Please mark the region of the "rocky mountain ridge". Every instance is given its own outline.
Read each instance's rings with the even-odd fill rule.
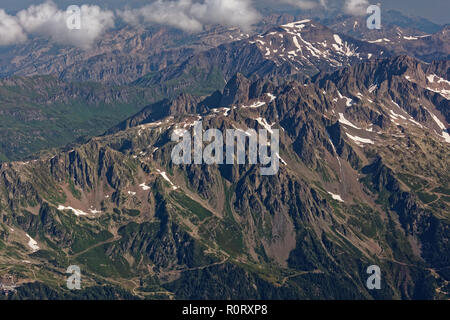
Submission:
[[[202,99],[186,94],[144,109],[104,135],[28,162],[5,163],[0,165],[1,246],[0,263],[19,266],[26,260],[30,262],[27,271],[16,267],[17,276],[30,282],[46,283],[51,289],[63,292],[63,270],[70,264],[81,264],[88,285],[105,284],[119,287],[140,298],[222,299],[239,298],[287,299],[314,298],[342,299],[445,298],[448,292],[450,247],[449,242],[448,155],[450,146],[445,134],[448,128],[448,62],[426,65],[405,55],[351,66],[330,74],[319,74],[312,81],[278,84],[262,79],[253,81],[239,74],[231,78],[224,90]],[[205,128],[280,129],[280,169],[277,175],[263,177],[256,165],[174,165],[171,160],[171,132],[191,126],[201,119]],[[365,268],[374,263],[383,269],[383,291],[367,291]],[[33,270],[42,270],[33,280]]]

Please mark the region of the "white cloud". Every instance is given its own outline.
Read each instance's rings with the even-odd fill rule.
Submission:
[[[15,16],[9,15],[2,9],[0,9],[0,45],[9,45],[24,42],[28,35],[37,35],[46,37],[59,44],[76,46],[86,49],[91,47],[102,35],[108,28],[113,28],[116,14],[111,11],[102,9],[95,5],[81,5],[81,30],[70,30],[66,24],[67,16],[65,10],[60,10],[53,1],[48,1],[39,5],[33,5],[19,12]],[[256,0],[157,0],[139,9],[129,9],[116,12],[127,24],[137,25],[141,23],[169,25],[184,30],[193,32],[202,30],[204,25],[211,24],[220,24],[226,26],[239,26],[245,30],[249,29],[261,18],[258,12],[252,5]],[[354,15],[364,15],[369,4],[367,0],[345,0],[344,12]],[[278,0],[304,9],[321,8],[327,8],[327,0]]]
[[[18,12],[16,16],[9,16],[4,10],[0,10],[0,45],[16,44],[25,41],[28,35],[36,35],[46,37],[59,44],[76,46],[86,49],[91,47],[101,36],[106,30],[113,27],[116,14],[111,11],[102,9],[94,5],[81,5],[81,30],[70,30],[67,26],[67,15],[65,10],[60,10],[53,1],[48,1],[39,5],[33,5],[23,10]],[[252,0],[157,0],[139,9],[116,11],[118,15],[127,23],[136,25],[140,23],[153,23],[167,25],[193,32],[202,30],[205,24],[220,24],[226,26],[239,26],[246,30],[256,23],[260,17],[257,11],[252,5]]]
[[[24,30],[28,33],[39,35],[50,38],[57,43],[71,45],[87,49],[108,29],[114,27],[114,13],[110,11],[104,10],[97,6],[83,5],[80,7],[81,11],[81,30],[70,30],[67,26],[66,22],[67,18],[66,12],[58,9],[54,3],[50,1],[37,6],[33,5],[26,9],[18,12],[17,17]]]
[[[293,5],[305,10],[312,9],[319,7],[319,6],[326,7],[326,0],[280,0],[281,2]]]
[[[117,12],[120,17],[127,23],[135,25],[142,23],[154,23],[172,26],[181,29],[191,31],[198,31],[202,29],[202,24],[195,18],[189,14],[192,7],[192,3],[190,0],[168,1],[162,1],[160,0],[145,6],[139,9],[126,10]]]
[[[114,13],[110,11],[104,10],[97,6],[84,5],[80,7],[81,11],[81,30],[70,30],[67,26],[66,22],[67,18],[66,11],[59,10],[55,3],[49,1],[39,5],[33,5],[26,9],[19,11],[16,16],[7,15],[4,10],[0,10],[0,45],[6,45],[20,43],[26,40],[27,35],[38,35],[49,38],[53,41],[60,44],[77,46],[87,50],[107,29],[114,27]]]
[[[365,15],[366,11],[369,6],[370,5],[368,0],[346,0],[344,7],[344,11],[349,14],[354,15]]]
[[[22,27],[19,23],[16,17],[8,15],[3,9],[0,9],[0,45],[9,45],[17,43],[24,42],[27,38],[27,37]]]
[[[141,22],[148,23],[157,23],[171,26],[188,31],[200,31],[205,24],[220,24],[226,26],[239,26],[244,29],[248,30],[259,18],[259,13],[251,6],[251,0],[205,0],[201,2],[190,0],[159,0],[140,9],[126,10],[117,14],[126,22],[132,24],[137,24]]]

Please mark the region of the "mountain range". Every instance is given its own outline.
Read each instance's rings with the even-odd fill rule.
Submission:
[[[253,34],[235,28],[209,27],[205,32],[189,36],[168,28],[130,30],[126,27],[110,34],[90,51],[54,46],[39,38],[0,53],[0,147],[0,276],[13,273],[18,287],[8,299],[403,299],[449,299],[450,268],[450,161],[450,70],[447,26],[431,34],[401,25],[368,35],[361,27],[363,20],[347,17],[319,21],[282,15],[268,17]],[[199,120],[205,129],[280,129],[280,171],[274,176],[261,176],[257,165],[175,165],[171,159],[173,133],[180,129],[190,129]],[[66,288],[66,268],[72,264],[82,267],[82,291],[71,291]],[[383,290],[368,290],[366,268],[372,265],[381,266]]]

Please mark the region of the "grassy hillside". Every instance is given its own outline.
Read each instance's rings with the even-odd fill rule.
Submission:
[[[150,102],[157,98],[147,90],[125,87],[109,87],[94,83],[82,83],[72,84],[63,82],[53,77],[45,76],[46,77],[18,78],[0,81],[0,161],[17,160],[22,159],[40,150],[62,146],[82,136],[93,136],[101,134],[107,129],[141,109]]]

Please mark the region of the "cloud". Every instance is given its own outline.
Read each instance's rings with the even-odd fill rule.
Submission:
[[[90,48],[94,42],[98,40],[103,33],[108,29],[114,27],[114,21],[115,17],[113,12],[104,10],[97,6],[84,5],[80,7],[81,30],[70,30],[67,26],[67,20],[68,16],[65,11],[59,10],[57,6],[51,1],[38,5],[33,5],[26,9],[19,11],[16,16],[9,15],[2,9],[0,9],[0,45],[9,45],[21,43],[25,41],[29,35],[37,35],[49,38],[54,42],[65,45],[70,45],[86,49]]]
[[[366,11],[369,6],[370,5],[368,0],[346,0],[344,7],[344,11],[348,14],[355,15],[366,15]]]
[[[192,7],[192,2],[189,0],[180,0],[178,1],[157,1],[151,4],[145,6],[139,9],[121,11],[116,12],[127,24],[137,25],[141,23],[154,23],[172,26],[181,29],[191,31],[198,31],[202,29],[202,24],[194,17],[190,14],[190,10]]]
[[[114,12],[102,9],[95,5],[81,5],[81,30],[72,30],[67,27],[67,20],[68,16],[65,10],[60,10],[54,2],[50,0],[39,5],[32,5],[26,9],[20,11],[14,16],[8,15],[4,10],[0,9],[0,45],[9,45],[24,42],[30,34],[48,38],[58,44],[75,46],[85,49],[90,48],[108,28],[113,28],[116,16]],[[220,24],[226,26],[239,26],[247,30],[260,19],[259,13],[252,6],[252,0],[157,0],[139,9],[132,9],[117,11],[117,15],[128,24],[137,25],[141,23],[169,25],[187,31],[201,31],[206,24]]]
[[[0,45],[9,45],[26,41],[27,37],[22,27],[19,23],[16,17],[8,15],[3,9],[0,9]]]
[[[67,20],[68,16],[65,11],[59,10],[55,4],[51,1],[38,5],[33,5],[28,8],[17,13],[17,17],[24,30],[28,33],[51,38],[56,43],[76,46],[86,49],[90,47],[108,29],[114,27],[114,13],[110,11],[104,10],[97,6],[84,5],[80,6],[81,30],[72,30],[67,27]]]
[[[343,9],[345,13],[352,15],[366,15],[366,10],[370,5],[368,0],[344,0],[346,1],[341,1],[337,3],[338,8],[343,5]],[[327,6],[330,1],[324,0],[279,0],[280,2],[292,5],[300,8],[306,10],[318,8],[331,9]],[[331,4],[336,5],[336,3]],[[332,7],[337,8],[336,6]],[[333,1],[337,2],[336,0]]]
[[[95,5],[81,5],[81,30],[70,30],[67,26],[67,15],[65,10],[60,10],[55,3],[50,0],[39,5],[33,5],[28,8],[18,12],[15,16],[9,15],[0,8],[0,45],[10,45],[24,42],[30,34],[46,37],[59,44],[76,46],[87,50],[99,39],[106,30],[114,27],[115,19],[117,15],[126,23],[133,25],[146,24],[156,24],[167,25],[191,32],[201,31],[205,25],[218,24],[231,27],[239,26],[246,31],[259,21],[260,15],[252,5],[256,0],[156,0],[141,8],[135,9],[128,9],[114,12],[102,9]],[[344,11],[349,14],[356,15],[364,15],[369,4],[367,0],[345,0]],[[327,0],[278,0],[284,3],[291,4],[303,9],[327,8]]]
[[[147,23],[154,23],[172,26],[184,30],[193,32],[202,30],[205,24],[220,24],[226,26],[239,26],[244,29],[247,30],[259,20],[259,13],[251,6],[251,0],[205,0],[201,2],[190,0],[159,0],[139,9],[127,10],[117,13],[125,22],[135,25],[142,22]]]
[[[316,8],[320,6],[324,7],[328,6],[326,4],[326,0],[280,0],[280,2],[281,2],[296,6],[302,9],[307,10]]]

